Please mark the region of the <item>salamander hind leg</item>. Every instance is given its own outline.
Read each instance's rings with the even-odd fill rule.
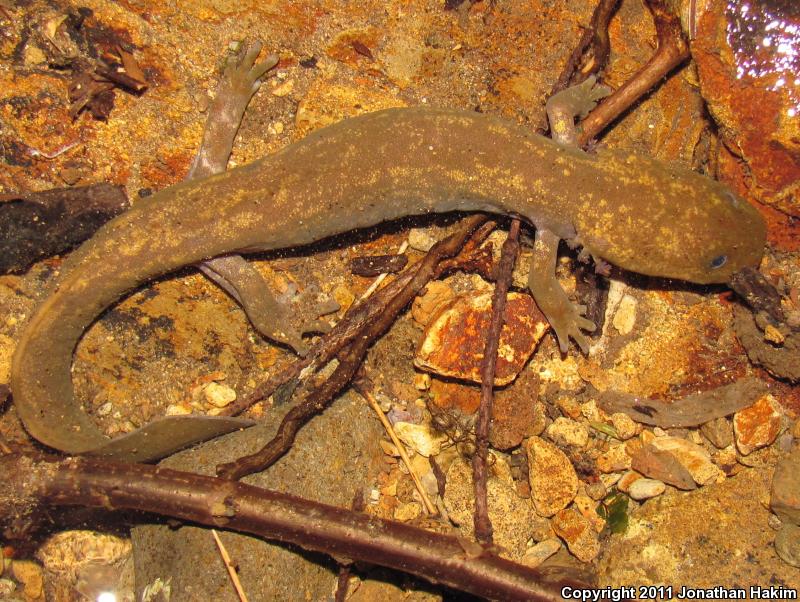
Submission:
[[[567,352],[570,336],[584,353],[588,353],[589,341],[582,331],[593,331],[596,327],[594,323],[584,317],[586,306],[573,304],[555,277],[555,270],[559,238],[547,230],[537,228],[534,255],[530,268],[528,284],[536,302],[555,332],[562,354]]]

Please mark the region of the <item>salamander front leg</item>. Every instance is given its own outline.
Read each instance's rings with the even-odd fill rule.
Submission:
[[[582,330],[592,332],[596,324],[583,317],[587,306],[573,304],[569,299],[555,277],[555,271],[558,245],[560,240],[556,235],[546,229],[537,229],[535,239],[534,254],[529,273],[528,286],[537,304],[555,331],[562,354],[567,352],[570,336],[574,339],[584,353],[588,353],[589,342]]]

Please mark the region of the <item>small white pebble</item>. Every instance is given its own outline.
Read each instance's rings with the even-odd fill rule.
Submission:
[[[207,401],[212,405],[218,408],[224,408],[237,398],[236,391],[226,385],[215,382],[211,382],[204,388],[204,394]]]

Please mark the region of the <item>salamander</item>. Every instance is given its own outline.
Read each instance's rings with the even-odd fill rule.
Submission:
[[[157,438],[149,425],[114,441],[105,438],[74,399],[70,374],[73,352],[83,332],[104,309],[146,281],[188,265],[233,253],[252,253],[305,245],[336,234],[411,215],[460,211],[484,211],[518,216],[537,229],[529,289],[551,324],[563,351],[571,337],[584,349],[587,343],[583,331],[594,327],[569,300],[553,275],[559,240],[579,246],[596,258],[640,274],[703,283],[726,283],[737,270],[759,263],[765,243],[765,225],[757,210],[713,179],[622,150],[602,150],[592,155],[553,141],[500,118],[474,112],[420,107],[386,110],[352,118],[311,133],[302,140],[256,162],[205,178],[186,181],[154,194],[104,226],[65,261],[55,289],[35,312],[18,344],[12,364],[12,386],[16,409],[30,434],[47,445],[69,453],[94,453],[132,460],[152,460],[184,445],[179,424],[191,424],[192,417],[177,418],[168,444],[151,442]]]

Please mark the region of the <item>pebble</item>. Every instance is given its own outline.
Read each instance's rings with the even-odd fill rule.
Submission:
[[[545,561],[561,549],[562,545],[560,539],[552,538],[540,542],[529,548],[522,557],[520,563],[529,567],[534,568],[538,567]]]
[[[550,439],[559,445],[583,448],[588,444],[589,436],[588,430],[584,425],[569,418],[562,417],[558,417],[546,428],[546,433]]]
[[[596,501],[602,500],[608,494],[608,490],[602,481],[598,480],[598,481],[591,483],[585,485],[585,490],[587,495],[591,498]]]
[[[106,402],[99,407],[96,411],[96,415],[101,416],[106,416],[110,414],[113,408],[113,404],[110,402]]]
[[[597,533],[600,533],[606,525],[606,521],[598,515],[597,511],[598,503],[594,500],[584,493],[579,493],[575,498],[573,502],[574,506],[580,513],[595,529]]]
[[[412,304],[411,313],[413,319],[423,327],[428,325],[432,319],[436,317],[443,308],[454,300],[455,293],[450,285],[446,282],[436,280],[431,282],[426,285],[424,294],[415,298]]]
[[[639,478],[630,485],[628,492],[629,496],[635,500],[641,501],[655,497],[664,493],[666,487],[665,483],[654,479],[646,478]]]
[[[35,562],[28,560],[15,560],[11,566],[11,571],[14,578],[24,586],[24,596],[31,601],[40,598],[43,594],[43,574],[42,567]]]
[[[792,453],[779,461],[775,469],[771,486],[770,501],[770,509],[784,522],[800,526],[800,447],[796,447]]]
[[[619,472],[631,468],[631,458],[628,454],[624,444],[619,444],[611,446],[608,451],[598,456],[596,461],[597,467],[601,472],[606,473]]]
[[[777,400],[770,393],[763,396],[753,405],[734,414],[733,426],[737,447],[742,455],[747,455],[758,449],[766,446],[772,443],[780,432],[782,416],[783,412]]]
[[[403,522],[411,521],[422,515],[422,508],[421,504],[415,501],[401,504],[394,510],[393,517],[396,520]]]
[[[550,517],[567,506],[577,496],[578,480],[575,470],[566,454],[551,443],[539,437],[530,437],[525,444],[529,468],[529,480],[531,487],[531,495],[535,508],[540,515]]]
[[[639,429],[638,425],[629,415],[622,413],[615,413],[610,416],[610,420],[620,438],[623,440],[629,439],[636,435]]]
[[[416,452],[426,457],[436,455],[440,452],[442,445],[446,443],[448,439],[446,435],[436,431],[426,424],[416,424],[405,422],[398,422],[393,425],[399,439],[405,444]]]
[[[572,508],[559,511],[552,520],[552,526],[557,535],[566,543],[570,553],[583,562],[591,562],[600,553],[600,545],[597,532],[586,518]]]
[[[279,97],[284,97],[288,95],[293,91],[294,85],[294,80],[288,80],[283,83],[279,85],[272,90],[272,95]]]
[[[650,445],[657,450],[670,453],[688,472],[698,485],[705,485],[723,478],[724,474],[711,460],[709,453],[702,447],[687,440],[676,437],[661,437],[653,440]]]
[[[174,416],[187,415],[192,413],[192,408],[185,404],[172,404],[167,407],[165,411],[165,415],[170,416]]]
[[[11,596],[11,594],[15,592],[16,588],[16,584],[12,580],[8,579],[0,579],[0,599],[4,599]]]
[[[637,299],[625,293],[621,299],[612,320],[612,324],[617,331],[622,335],[628,334],[632,331],[636,321]]]
[[[577,419],[582,415],[582,408],[581,404],[577,402],[573,396],[562,396],[556,400],[555,404],[568,418]]]
[[[778,533],[775,540],[775,548],[778,555],[783,561],[792,566],[800,568],[800,526],[789,524],[785,524]]]
[[[733,430],[731,422],[724,417],[720,417],[701,425],[700,432],[716,447],[721,450],[730,446],[733,442]]]
[[[427,229],[413,228],[408,235],[408,243],[411,248],[421,252],[427,253],[438,241]]]
[[[237,395],[234,389],[224,384],[214,382],[210,382],[204,389],[204,395],[208,403],[218,408],[224,408],[236,399]]]
[[[617,488],[627,494],[631,486],[634,482],[643,478],[641,474],[633,470],[629,470],[622,475],[617,483]]]

